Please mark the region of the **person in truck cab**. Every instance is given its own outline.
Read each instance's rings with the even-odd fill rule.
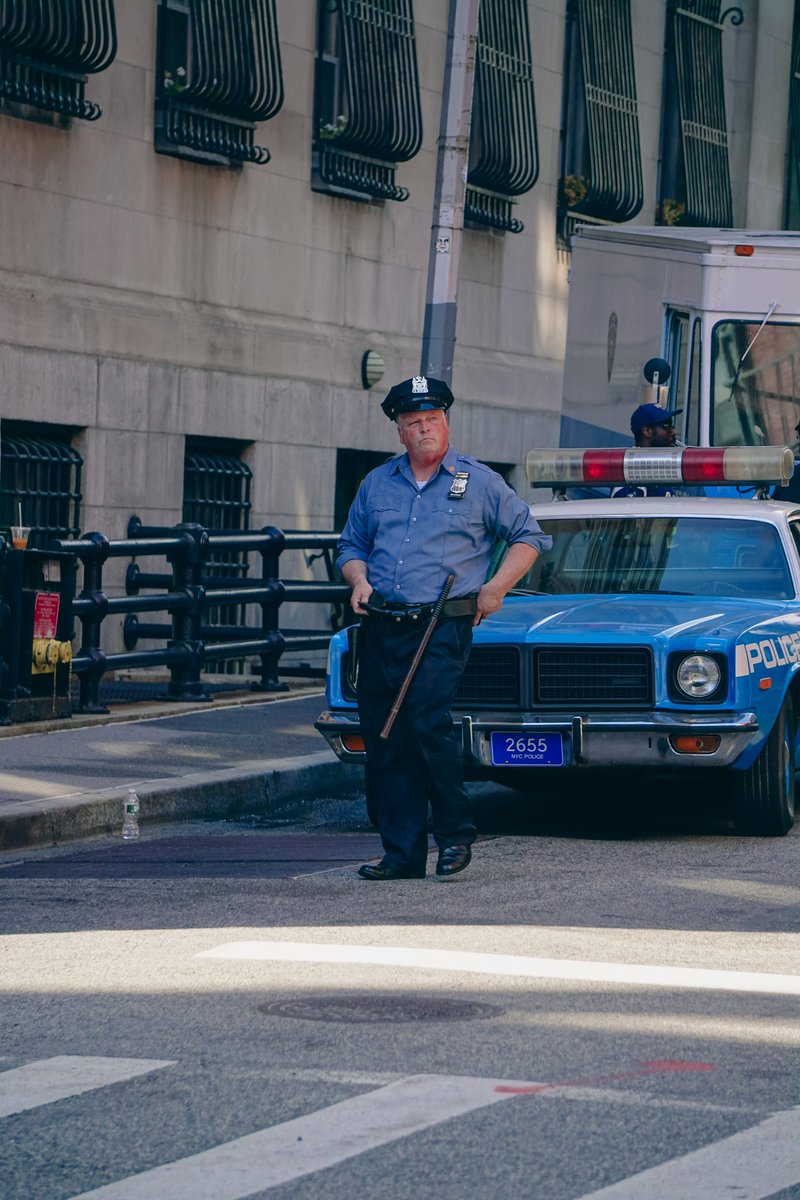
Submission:
[[[670,448],[679,444],[674,420],[683,409],[668,410],[653,403],[646,403],[637,407],[632,414],[630,424],[636,448]],[[613,490],[612,497],[672,496],[680,494],[674,486],[661,484],[633,485],[625,484]]]

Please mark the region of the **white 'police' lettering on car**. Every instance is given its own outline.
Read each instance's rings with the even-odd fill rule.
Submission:
[[[785,666],[800,660],[800,632],[736,645],[736,677],[752,674],[759,663],[766,670],[771,670],[778,666]]]

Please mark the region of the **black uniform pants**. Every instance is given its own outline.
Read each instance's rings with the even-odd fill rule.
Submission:
[[[451,708],[472,643],[472,616],[439,619],[387,740],[381,740],[379,736],[426,628],[371,615],[363,619],[359,632],[358,706],[367,755],[366,781],[368,804],[382,839],[387,863],[424,872],[427,855],[428,807],[430,803],[433,835],[439,848],[473,843],[476,833],[469,799],[464,788],[462,749],[452,726]]]

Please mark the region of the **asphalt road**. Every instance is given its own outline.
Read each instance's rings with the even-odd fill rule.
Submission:
[[[354,868],[380,852],[358,796],[319,803],[315,829],[245,821],[146,828],[137,844],[106,838],[54,850],[30,850],[0,858],[0,1134],[0,1194],[6,1200],[138,1200],[384,1197],[447,1200],[507,1196],[555,1200],[800,1199],[800,1113],[797,1096],[800,980],[800,829],[779,840],[735,839],[715,820],[659,812],[644,820],[547,815],[524,821],[513,793],[483,791],[481,837],[472,867],[459,879],[366,883]]]

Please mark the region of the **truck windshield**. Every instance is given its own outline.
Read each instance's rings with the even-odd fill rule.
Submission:
[[[761,322],[723,321],[715,326],[712,336],[712,389],[713,407],[711,427],[711,443],[718,446],[788,445],[798,450],[798,433],[796,427],[800,421],[800,326],[770,322],[760,329]]]
[[[515,588],[548,594],[671,593],[785,600],[795,596],[788,564],[776,527],[758,521],[676,517],[620,517],[540,520],[543,529],[553,537],[553,549],[539,559]]]

